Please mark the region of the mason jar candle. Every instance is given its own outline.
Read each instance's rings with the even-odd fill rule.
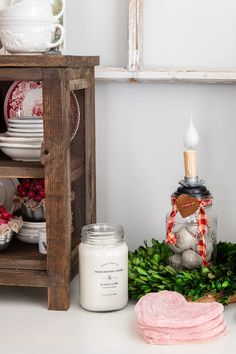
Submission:
[[[82,228],[81,242],[79,246],[79,294],[80,304],[84,309],[92,311],[109,311],[121,309],[127,305],[128,299],[128,248],[124,238],[124,230],[121,225],[99,224],[90,224]]]

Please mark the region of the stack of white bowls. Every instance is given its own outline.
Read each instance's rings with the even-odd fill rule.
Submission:
[[[45,229],[46,227],[46,222],[30,222],[24,221],[23,224],[22,228],[20,229],[19,233],[16,234],[16,238],[26,243],[37,244],[38,244],[39,238],[39,230],[41,229]]]
[[[65,4],[65,0],[62,0],[62,10],[58,15],[53,16],[52,0],[16,0],[12,1],[8,0],[6,3],[6,7],[0,11],[0,35],[3,47],[10,53],[18,54],[25,53],[43,53],[48,51],[52,48],[59,46],[63,42],[64,36],[64,27],[58,23],[58,20],[64,12]],[[56,32],[60,33],[59,39],[54,43],[52,39]]]
[[[43,140],[43,117],[15,117],[9,119],[9,124],[6,133],[0,135],[0,148],[4,153],[12,159],[18,161],[40,161],[41,144]]]

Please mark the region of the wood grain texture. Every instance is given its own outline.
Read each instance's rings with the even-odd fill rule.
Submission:
[[[15,239],[13,239],[10,244],[6,250],[0,253],[0,269],[10,269],[21,270],[45,270],[46,272],[47,266],[47,259],[45,255],[39,253],[38,249],[38,245],[24,243]]]
[[[0,80],[2,81],[6,81],[25,80],[31,80],[38,81],[42,79],[42,70],[39,68],[21,68],[21,70],[16,72],[13,70],[7,67],[1,67],[1,63],[0,65]],[[5,56],[0,55],[0,62],[1,62],[1,58]]]
[[[94,68],[91,68],[90,71],[89,83],[89,87],[85,91],[85,163],[86,203],[86,224],[94,223],[96,219],[96,171],[95,148],[95,101],[94,78]]]
[[[94,66],[99,64],[99,56],[69,56],[58,55],[46,54],[44,55],[0,55],[0,67],[20,67],[27,68],[25,67],[32,68],[54,68],[81,67],[85,67]],[[20,74],[18,71],[18,75]]]
[[[88,87],[88,84],[86,80],[82,79],[78,79],[76,80],[69,80],[70,91],[74,91],[84,89]]]
[[[78,246],[76,246],[71,253],[71,281],[78,273]]]
[[[38,162],[24,162],[8,160],[1,160],[0,167],[0,177],[19,178],[44,178],[44,166],[42,165]]]
[[[224,294],[223,293],[219,293],[217,294],[213,294],[215,295],[209,294],[204,296],[197,300],[197,302],[219,302],[224,296]],[[228,304],[236,302],[236,294],[229,296],[228,300]],[[188,302],[189,301],[193,301],[189,298],[186,298]]]
[[[0,269],[0,285],[15,286],[19,286],[40,287],[47,287],[48,283],[47,272],[45,271],[36,271],[22,270],[4,269]]]
[[[72,251],[77,247],[80,241],[81,229],[86,223],[86,200],[85,196],[86,192],[85,177],[85,90],[79,90],[75,92],[79,104],[80,110],[80,123],[79,128],[71,144],[70,152],[71,154],[71,188],[75,196],[74,200],[72,202],[72,222],[73,226],[72,241],[71,247]],[[87,75],[84,73],[80,72],[80,75]]]
[[[49,309],[58,310],[65,310],[69,308],[70,261],[71,239],[71,205],[70,168],[70,152],[69,148],[70,144],[70,93],[66,76],[66,70],[58,68],[43,69],[43,91],[44,113],[44,122],[45,126],[44,137],[45,146],[49,147],[44,151],[47,158],[45,166],[46,217],[48,263],[47,261],[49,283],[48,286],[48,303]]]

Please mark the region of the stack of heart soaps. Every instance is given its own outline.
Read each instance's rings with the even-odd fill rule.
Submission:
[[[179,293],[170,291],[161,291],[157,293],[151,293],[144,296],[138,301],[135,307],[135,312],[136,328],[141,337],[148,343],[153,344],[171,344],[194,343],[198,343],[206,341],[214,340],[223,336],[227,333],[227,325],[223,318],[223,305],[216,302],[209,303],[191,302],[187,302],[185,298]]]

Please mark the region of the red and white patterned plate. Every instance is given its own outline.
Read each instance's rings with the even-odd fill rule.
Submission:
[[[7,127],[9,123],[9,118],[18,117],[43,117],[42,81],[15,81],[10,87],[6,95],[4,103],[4,116]],[[73,139],[78,129],[80,121],[80,113],[79,104],[75,94],[71,91],[70,98],[71,127],[71,140]]]

